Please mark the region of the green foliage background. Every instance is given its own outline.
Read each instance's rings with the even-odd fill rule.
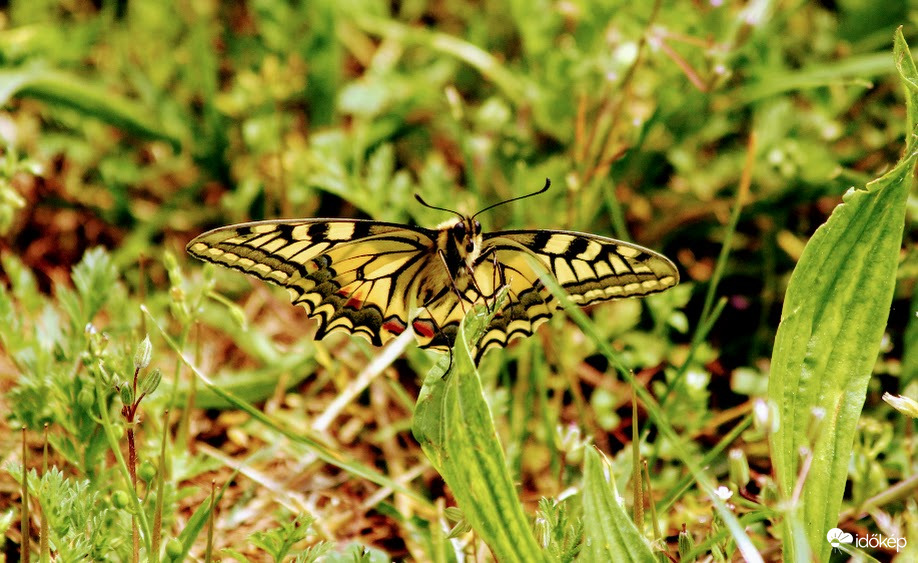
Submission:
[[[205,557],[211,480],[223,491],[216,513],[214,551],[224,557],[310,560],[315,557],[454,561],[459,553],[508,559],[507,551],[556,559],[738,557],[744,555],[830,558],[824,527],[907,539],[918,550],[914,420],[880,400],[884,392],[918,398],[918,254],[911,225],[918,206],[911,180],[914,145],[914,77],[900,41],[893,57],[894,29],[915,45],[918,13],[908,2],[538,2],[214,1],[144,2],[13,0],[0,13],[0,259],[0,413],[0,524],[9,554],[20,547],[21,426],[25,426],[34,486],[32,536],[44,535],[63,559],[131,558],[131,511],[141,523],[143,554]],[[413,348],[381,351],[342,335],[314,342],[312,324],[278,290],[187,260],[183,244],[207,228],[255,218],[349,216],[434,226],[447,217],[417,205],[412,195],[465,212],[536,189],[548,178],[554,183],[549,193],[483,215],[484,228],[562,228],[625,238],[661,251],[678,263],[684,283],[663,295],[593,307],[586,317],[559,315],[535,337],[487,355],[476,371],[457,350],[458,378],[439,380],[435,356]],[[141,485],[139,502],[119,505],[117,491],[131,491],[125,460],[111,455],[127,449],[119,392],[135,370],[134,351],[148,333],[163,383],[141,403],[139,459],[155,467],[156,478]],[[827,346],[805,351],[806,325],[833,307],[844,292],[863,316]],[[891,186],[882,244],[871,246],[849,229],[880,220],[858,210]],[[839,458],[808,476],[801,444],[827,460],[821,435],[841,442]],[[811,411],[845,399],[841,438]],[[499,465],[449,466],[477,447],[493,452],[499,442]],[[859,189],[890,171],[896,174],[850,196],[813,246],[803,248],[852,186]],[[781,318],[815,300],[817,308],[778,329]],[[42,470],[42,428],[47,422],[50,457]],[[473,502],[490,489],[502,510]],[[774,428],[765,398],[789,425]],[[734,492],[725,503],[711,500],[720,484]],[[636,491],[635,455],[648,463]],[[816,372],[823,392],[803,385]],[[797,261],[797,289],[785,297]],[[632,427],[632,395],[640,404]],[[163,542],[154,541],[158,514]]]

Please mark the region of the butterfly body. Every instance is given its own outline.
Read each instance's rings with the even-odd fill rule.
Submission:
[[[475,217],[459,215],[435,229],[383,222],[351,219],[300,219],[261,221],[218,228],[198,236],[187,245],[188,252],[200,259],[233,268],[287,288],[294,304],[301,305],[318,324],[317,339],[337,330],[359,335],[380,346],[412,327],[421,347],[444,350],[452,345],[462,317],[475,305],[493,306],[498,293],[506,287],[509,293],[478,345],[478,358],[489,348],[503,346],[518,336],[528,336],[560,306],[544,285],[530,262],[533,257],[569,292],[574,302],[581,305],[662,291],[678,283],[678,271],[667,258],[643,247],[595,235],[569,231],[519,230],[484,233]]]

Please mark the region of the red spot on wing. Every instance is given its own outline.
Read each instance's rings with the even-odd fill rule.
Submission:
[[[428,338],[432,338],[435,333],[432,321],[426,320],[414,320],[412,325],[416,333],[423,337]]]
[[[346,306],[351,308],[358,309],[362,306],[363,300],[358,296],[353,296],[346,302]]]
[[[402,334],[406,327],[402,322],[396,319],[391,319],[382,324],[381,328],[386,331],[393,334],[398,335]]]

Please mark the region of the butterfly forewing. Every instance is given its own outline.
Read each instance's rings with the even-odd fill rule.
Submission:
[[[316,337],[321,338],[333,331],[341,331],[362,336],[377,346],[402,333],[407,328],[418,275],[427,267],[436,232],[397,224],[357,220],[281,220],[249,223],[220,228],[203,234],[190,242],[186,249],[196,257],[242,271],[287,288],[294,304],[302,305],[319,326]]]
[[[517,336],[529,336],[561,306],[540,280],[527,258],[526,254],[536,257],[557,280],[576,304],[584,305],[614,299],[645,295],[665,290],[678,284],[678,270],[666,257],[645,248],[613,239],[576,232],[544,231],[505,231],[485,234],[482,252],[485,258],[476,271],[479,280],[500,276],[509,289],[507,302],[488,327],[479,345],[479,357],[487,348],[503,346]]]
[[[669,259],[646,248],[617,240],[588,234],[566,231],[547,231],[507,231],[485,234],[484,239],[484,251],[493,246],[499,257],[506,257],[514,252],[527,252],[538,258],[555,277],[576,304],[584,305],[612,299],[646,295],[668,289],[678,283],[678,271]]]

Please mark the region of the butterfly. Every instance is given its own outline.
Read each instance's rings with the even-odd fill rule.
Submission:
[[[450,350],[463,317],[476,305],[493,305],[502,289],[508,292],[477,345],[476,362],[488,349],[505,346],[516,337],[529,336],[561,306],[530,264],[533,257],[558,281],[574,302],[580,305],[659,292],[675,286],[679,280],[678,268],[665,256],[637,245],[592,234],[557,230],[511,230],[483,233],[477,215],[498,206],[546,192],[551,184],[547,179],[543,189],[491,205],[471,216],[428,204],[417,194],[420,204],[458,216],[433,229],[380,221],[352,219],[294,219],[258,221],[227,226],[208,231],[189,242],[185,250],[197,258],[231,268],[287,288],[294,304],[304,306],[308,316],[318,322],[317,339],[337,331],[360,335],[379,347],[411,328],[421,348]]]

